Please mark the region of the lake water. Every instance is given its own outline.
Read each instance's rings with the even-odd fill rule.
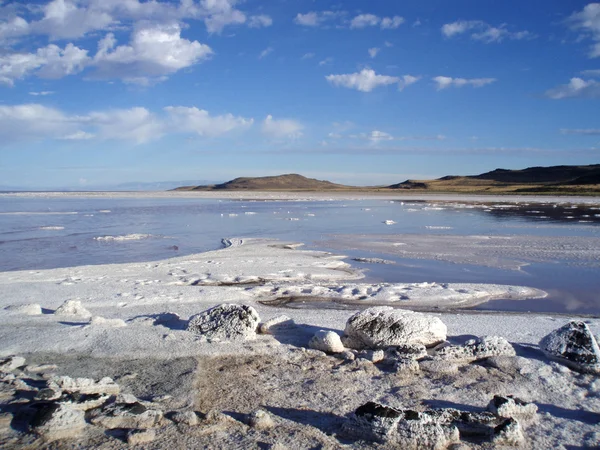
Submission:
[[[0,270],[5,271],[156,260],[222,248],[221,239],[225,237],[266,237],[306,243],[306,248],[340,252],[352,257],[377,257],[395,261],[394,265],[348,262],[367,270],[367,281],[405,282],[422,281],[520,284],[548,290],[550,298],[534,301],[495,301],[482,305],[478,309],[523,310],[596,314],[600,313],[600,223],[599,205],[543,204],[493,204],[450,202],[396,201],[377,199],[336,201],[249,201],[182,198],[57,198],[2,196],[0,200]],[[589,257],[582,262],[558,259],[550,252],[547,258],[538,257],[543,248],[531,253],[536,255],[522,270],[511,270],[425,258],[406,258],[379,250],[341,248],[330,243],[339,235],[354,235],[364,240],[365,236],[406,235],[439,236],[530,236],[554,239],[587,238]],[[383,224],[387,219],[396,223],[389,225]]]

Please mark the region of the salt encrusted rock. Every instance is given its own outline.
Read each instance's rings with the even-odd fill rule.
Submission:
[[[516,353],[512,345],[504,338],[496,336],[486,336],[469,340],[463,346],[447,346],[442,348],[436,352],[436,357],[444,359],[455,360],[475,361],[495,356],[516,356]]]
[[[488,367],[492,367],[509,374],[514,374],[519,373],[523,375],[530,373],[534,370],[531,362],[526,358],[517,356],[515,357],[496,356],[485,359],[485,365]]]
[[[159,410],[149,409],[139,402],[133,403],[113,403],[100,409],[92,410],[90,417],[91,423],[108,429],[123,428],[145,429],[154,427],[162,420],[163,412]]]
[[[524,442],[524,438],[521,427],[518,421],[513,418],[509,418],[502,423],[495,427],[492,442],[494,445],[515,446],[519,446]]]
[[[95,316],[90,319],[88,326],[96,326],[111,327],[115,328],[122,327],[126,326],[126,322],[123,320],[118,318],[110,319],[105,318],[100,316]]]
[[[383,350],[363,350],[359,352],[358,351],[357,358],[366,360],[371,362],[375,364],[380,362],[384,360],[385,354]]]
[[[414,359],[410,358],[404,358],[398,359],[394,362],[393,370],[399,373],[403,373],[418,372],[420,371],[420,366],[418,361]]]
[[[73,378],[66,376],[53,376],[48,383],[48,387],[54,390],[59,390],[73,393],[74,392],[82,394],[100,394],[117,395],[121,389],[110,377],[105,377],[97,382],[89,378]]]
[[[41,401],[47,401],[56,400],[61,397],[62,393],[58,390],[50,389],[52,388],[44,388],[40,390],[39,390],[36,395],[35,394],[34,400]]]
[[[111,395],[105,394],[82,394],[77,392],[75,393],[63,393],[60,398],[55,401],[58,403],[63,404],[75,409],[85,411],[99,407],[107,403],[111,399]]]
[[[399,422],[404,416],[403,411],[373,402],[369,402],[359,407],[350,418],[343,426],[343,431],[348,435],[357,439],[365,439],[365,440],[382,442],[386,441],[390,435],[394,432]]]
[[[18,356],[10,356],[0,360],[0,372],[10,372],[24,365],[26,361],[25,358]]]
[[[346,350],[342,352],[335,355],[338,359],[341,359],[347,361],[353,361],[357,358],[356,357],[355,353],[349,350]]]
[[[396,435],[394,440],[398,448],[409,450],[419,450],[424,449],[441,450],[446,449],[449,445],[460,442],[459,431],[456,426],[450,425],[443,425],[434,422],[430,423],[424,423],[420,421],[407,420],[399,423],[396,431]]]
[[[248,425],[258,430],[265,430],[273,428],[275,424],[270,414],[262,409],[259,409],[249,414],[247,420]]]
[[[81,301],[77,300],[67,300],[53,312],[55,315],[66,316],[76,316],[90,318],[91,314],[87,309],[83,307]]]
[[[406,310],[395,309],[386,306],[370,308],[355,314],[348,319],[345,329],[345,334],[342,341],[346,347],[358,349],[376,349],[409,344],[419,344],[427,346],[432,346],[446,340],[447,327],[438,317]]]
[[[408,345],[403,345],[399,346],[389,347],[385,350],[385,353],[383,363],[387,365],[393,365],[399,360],[412,359],[417,360],[427,356],[427,351],[425,346],[420,344],[412,344]]]
[[[63,405],[55,403],[40,403],[33,406],[37,411],[36,412],[30,424],[31,430],[42,437],[47,440],[53,440],[73,437],[79,435],[86,425],[85,419],[83,411],[72,408],[67,405]]]
[[[22,305],[12,305],[5,308],[7,310],[11,312],[19,313],[27,315],[38,315],[42,314],[42,307],[38,304],[24,304]]]
[[[427,372],[439,374],[454,374],[458,373],[458,365],[451,362],[439,359],[428,359],[426,360],[422,360],[418,362],[420,369]]]
[[[562,327],[552,332],[542,339],[539,344],[540,349],[550,358],[558,361],[576,370],[587,373],[600,374],[600,349],[596,340],[589,328],[583,321],[572,321]]]
[[[175,423],[180,424],[184,424],[190,426],[194,426],[198,424],[198,418],[197,414],[193,411],[178,411],[171,414],[169,418]]]
[[[128,444],[132,445],[136,445],[140,444],[147,443],[154,441],[156,437],[156,432],[152,429],[147,429],[145,430],[129,430],[127,434],[127,440]]]
[[[313,349],[322,351],[326,353],[342,353],[345,349],[338,334],[332,331],[320,330],[315,333],[315,335],[309,340],[309,347]]]
[[[289,317],[285,315],[281,315],[270,319],[265,322],[260,324],[259,329],[260,334],[273,334],[279,331],[288,330],[296,328],[295,322]]]
[[[521,420],[530,420],[534,418],[538,409],[537,405],[530,403],[524,401],[511,395],[503,396],[496,395],[490,402],[487,409],[499,417],[506,418],[515,418]]]
[[[256,330],[260,320],[258,313],[253,307],[245,305],[231,304],[223,304],[191,317],[188,324],[187,330],[199,336],[202,336],[208,339],[238,340],[253,339],[256,335]]]

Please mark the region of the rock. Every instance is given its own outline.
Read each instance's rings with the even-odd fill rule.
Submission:
[[[26,361],[25,358],[18,356],[9,356],[0,360],[0,372],[10,372],[20,367],[24,366]]]
[[[504,338],[496,336],[486,336],[469,340],[463,346],[449,346],[443,347],[436,352],[436,358],[451,360],[476,361],[497,356],[506,356],[515,357],[516,353],[512,345]]]
[[[309,345],[310,348],[322,351],[326,353],[342,353],[345,349],[338,334],[332,331],[319,330],[315,334],[310,340]]]
[[[385,355],[383,350],[361,350],[356,356],[357,358],[366,360],[371,362],[375,364],[380,362],[384,360]]]
[[[420,369],[427,372],[439,374],[454,374],[458,373],[458,365],[451,362],[439,359],[429,359],[427,360],[422,360],[418,362]]]
[[[107,403],[111,397],[109,394],[82,394],[78,392],[73,393],[63,393],[61,397],[56,402],[67,405],[74,409],[86,411],[92,409],[97,408]]]
[[[265,430],[273,428],[275,424],[270,414],[263,410],[260,409],[255,411],[248,415],[247,422],[249,426],[258,430]]]
[[[459,430],[454,425],[443,425],[436,423],[424,423],[420,421],[407,420],[399,423],[394,441],[398,448],[409,450],[418,450],[427,449],[442,450],[454,443],[458,443],[460,440]]]
[[[368,402],[357,409],[350,417],[349,421],[343,424],[343,431],[348,435],[357,439],[362,439],[370,441],[384,442],[395,430],[399,422],[404,416],[403,411],[373,402]]]
[[[139,402],[133,403],[113,403],[100,409],[92,410],[90,416],[90,420],[92,424],[109,429],[122,428],[129,428],[142,429],[151,428],[157,425],[162,419],[163,415],[162,411],[158,410],[149,409]]]
[[[176,424],[184,424],[190,426],[194,426],[198,424],[198,418],[197,414],[193,411],[178,411],[171,414],[169,418]]]
[[[343,352],[335,354],[335,357],[346,361],[354,361],[356,358],[356,354],[349,350],[348,350],[343,351]]]
[[[420,344],[426,346],[433,346],[445,340],[447,331],[445,324],[437,317],[406,310],[395,309],[391,307],[373,307],[357,313],[348,319],[342,341],[346,347],[358,349],[378,349],[409,344]]]
[[[495,427],[492,442],[495,445],[518,446],[523,443],[524,437],[519,422],[513,418],[507,419],[499,425]]]
[[[129,430],[127,434],[127,440],[128,444],[133,445],[142,444],[151,442],[155,440],[156,436],[155,430],[151,429],[145,430]]]
[[[589,328],[583,321],[572,321],[562,327],[552,332],[542,339],[539,344],[540,349],[550,358],[558,361],[580,372],[596,374],[600,374],[600,349],[596,340]]]
[[[394,371],[399,373],[403,373],[420,372],[420,366],[418,361],[414,359],[410,358],[403,358],[395,361],[393,367]]]
[[[265,322],[260,324],[259,329],[260,334],[273,334],[279,331],[292,329],[296,328],[295,322],[289,317],[285,315],[281,315],[270,319]]]
[[[190,318],[188,325],[187,330],[199,336],[209,339],[238,340],[253,339],[256,335],[256,330],[260,320],[258,313],[253,307],[245,305],[229,304],[222,304],[194,316]]]
[[[55,390],[59,390],[73,393],[74,392],[82,394],[102,394],[115,395],[119,394],[120,388],[111,378],[105,377],[97,382],[90,378],[73,378],[66,376],[53,376],[48,383],[48,387]]]
[[[36,411],[30,425],[31,430],[42,437],[47,440],[54,440],[74,437],[79,435],[86,425],[84,413],[83,411],[71,408],[67,405],[62,405],[55,403],[44,403],[46,402],[33,405]]]
[[[90,319],[88,326],[96,326],[111,327],[115,328],[120,327],[125,327],[127,323],[123,320],[118,318],[110,319],[105,318],[100,316],[95,316]]]
[[[531,362],[527,358],[516,356],[517,357],[497,356],[496,356],[485,359],[485,366],[492,367],[509,374],[514,374],[519,373],[523,375],[530,373],[534,370]]]
[[[538,408],[534,403],[528,403],[511,395],[503,396],[496,395],[490,402],[488,406],[488,410],[496,415],[496,416],[504,418],[515,418],[524,421],[530,420],[534,418],[537,412]]]
[[[53,312],[55,315],[64,316],[76,316],[90,318],[91,314],[87,309],[83,307],[81,301],[77,300],[67,300]]]
[[[62,393],[58,390],[56,390],[49,388],[44,388],[37,392],[37,393],[34,398],[34,400],[41,401],[48,401],[55,400],[59,398],[60,398]]]
[[[421,344],[408,344],[404,345],[396,346],[392,347],[388,347],[385,352],[385,359],[402,359],[409,358],[414,359],[418,359],[428,356],[427,351],[425,346]]]
[[[13,414],[9,412],[0,412],[0,431],[4,431],[5,429],[9,428],[14,418]]]
[[[27,315],[38,315],[42,314],[42,307],[38,304],[24,304],[22,305],[11,305],[5,308],[6,310],[11,312],[24,314]]]

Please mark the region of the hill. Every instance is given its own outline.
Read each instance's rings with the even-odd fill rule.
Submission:
[[[224,190],[247,191],[251,190],[258,191],[267,191],[271,190],[286,191],[310,191],[359,189],[351,186],[347,186],[305,177],[297,174],[284,174],[286,175],[259,177],[240,177],[224,183],[213,185],[180,187],[175,190],[190,190],[195,191],[200,190],[207,191]]]

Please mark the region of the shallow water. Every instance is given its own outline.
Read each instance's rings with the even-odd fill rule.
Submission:
[[[359,236],[409,234],[420,235],[585,237],[594,239],[592,245],[600,241],[600,207],[595,205],[482,203],[399,201],[372,199],[356,201],[251,201],[161,198],[46,198],[0,197],[0,270],[4,271],[156,260],[220,248],[223,237],[265,237],[302,242],[309,248],[330,250],[331,235],[355,235]],[[479,309],[522,310],[600,314],[600,299],[596,295],[600,282],[600,261],[594,259],[575,265],[570,261],[552,259],[530,262],[519,271],[425,259],[412,259],[361,250],[341,249],[343,253],[353,257],[378,257],[395,260],[395,265],[351,263],[367,270],[367,280],[393,282],[433,281],[444,282],[474,282],[520,284],[547,290],[550,294],[548,299],[531,301],[495,301],[482,305]],[[390,226],[383,223],[387,220],[396,222]]]

